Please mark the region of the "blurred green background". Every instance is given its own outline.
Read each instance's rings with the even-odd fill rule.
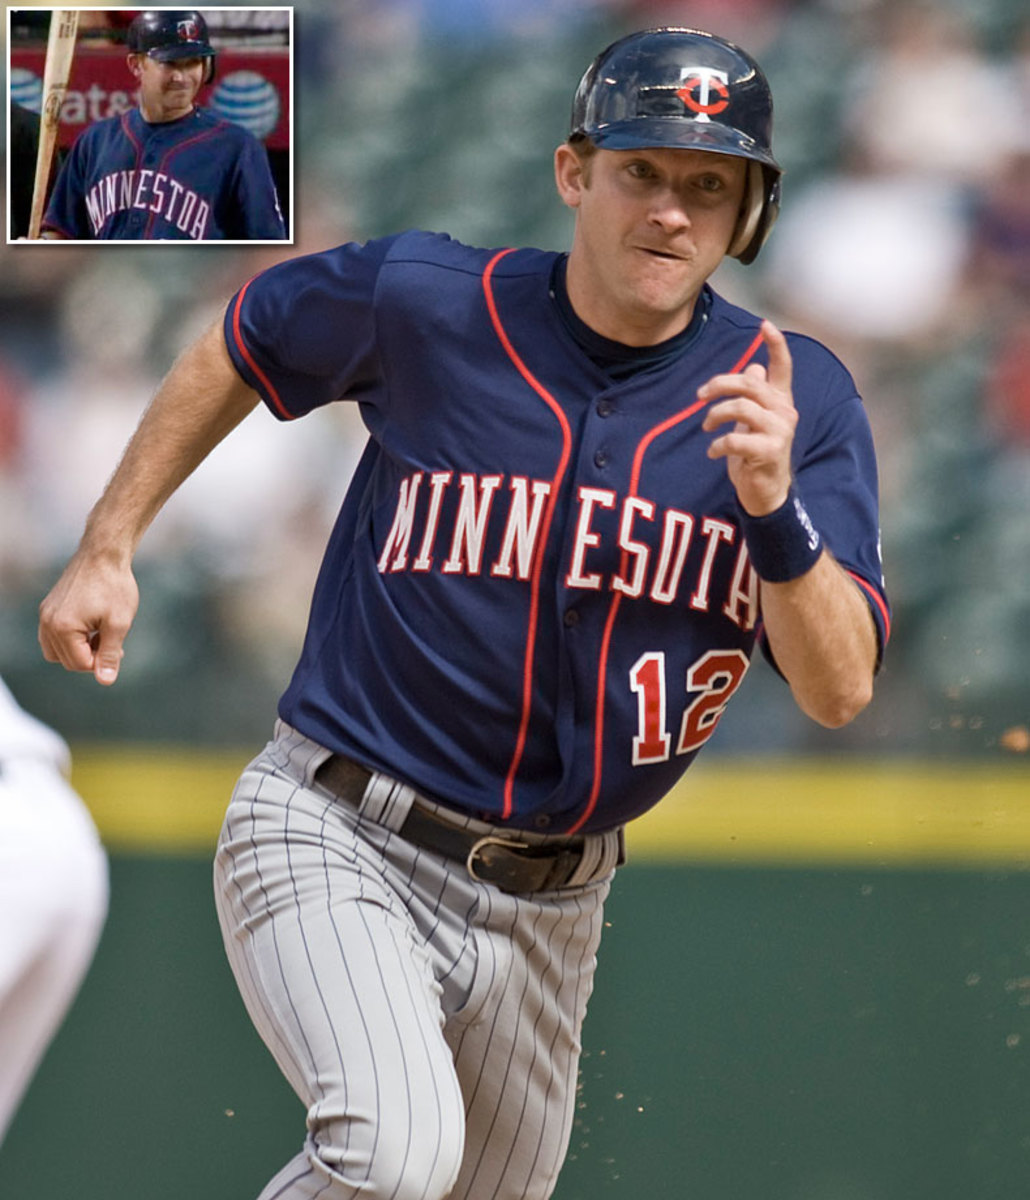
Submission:
[[[786,169],[782,219],[756,265],[722,267],[714,283],[727,297],[828,342],[851,368],[868,407],[880,458],[884,556],[895,630],[873,705],[848,729],[829,734],[803,719],[770,669],[757,662],[685,789],[632,838],[633,857],[616,882],[585,1041],[580,1112],[557,1200],[604,1196],[787,1200],[993,1200],[1026,1194],[1030,1148],[1030,875],[1030,142],[1030,20],[1015,0],[355,0],[295,5],[294,247],[3,246],[0,258],[0,672],[23,704],[72,741],[78,785],[95,813],[111,855],[111,914],[92,970],[0,1152],[0,1196],[49,1200],[125,1197],[251,1200],[300,1141],[303,1115],[248,1023],[221,951],[211,898],[210,845],[235,772],[264,741],[298,648],[320,552],[364,433],[343,405],[287,427],[257,413],[188,482],[148,533],[137,562],[144,600],[120,684],[109,692],[43,664],[35,640],[36,607],[63,565],[145,402],[183,344],[251,274],[284,256],[419,225],[485,245],[567,246],[572,225],[552,192],[550,154],[564,134],[574,83],[598,48],[631,29],[663,23],[704,27],[742,43],[765,65],[776,97],[775,151]],[[24,20],[8,38],[39,36],[38,21]]]
[[[611,900],[597,987],[587,1021],[576,1126],[558,1200],[651,1196],[709,1199],[755,1195],[770,1200],[1008,1199],[1025,1193],[1030,1164],[1030,883],[1024,871],[849,868],[768,868],[636,863],[620,875]],[[304,1114],[249,1025],[224,959],[210,898],[210,868],[204,859],[120,854],[112,860],[112,910],[93,971],[39,1074],[0,1155],[0,1195],[68,1200],[137,1196],[154,1200],[252,1198],[301,1142]]]

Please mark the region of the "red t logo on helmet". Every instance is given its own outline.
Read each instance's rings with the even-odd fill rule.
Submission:
[[[698,121],[710,121],[712,115],[720,113],[729,106],[728,76],[726,72],[710,68],[683,68],[681,75],[684,84],[676,93],[688,110],[695,114]],[[713,100],[713,92],[718,98]]]

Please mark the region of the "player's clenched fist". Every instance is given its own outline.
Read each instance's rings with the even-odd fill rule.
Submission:
[[[703,430],[710,432],[732,421],[733,428],[714,439],[708,450],[709,458],[726,458],[728,473],[742,507],[753,516],[761,516],[774,511],[786,501],[791,481],[791,450],[798,417],[792,394],[792,360],[784,334],[766,319],[760,328],[768,350],[769,367],[751,363],[741,374],[716,375],[698,390],[699,399],[714,401],[703,422]]]
[[[116,681],[123,652],[123,643],[136,613],[140,595],[130,567],[109,562],[80,551],[71,561],[62,576],[40,605],[39,641],[45,658],[73,671],[92,672],[99,683],[109,685]]]

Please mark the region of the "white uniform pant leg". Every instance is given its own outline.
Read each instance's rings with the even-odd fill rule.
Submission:
[[[399,829],[413,801],[411,791],[380,776],[365,793],[363,837],[381,851],[391,888],[409,912],[443,990],[444,1036],[451,1050],[465,1105],[465,1150],[459,1175],[449,1200],[546,1200],[555,1188],[571,1134],[581,1046],[580,1035],[593,982],[611,871],[589,885],[530,895],[509,895],[471,878],[464,863],[423,850],[389,831]],[[597,859],[615,863],[615,845],[610,843]]]
[[[108,863],[87,809],[56,766],[42,759],[16,757],[4,762],[0,779],[0,1136],[1,1140],[44,1052],[57,1031],[91,963],[108,909]]]
[[[245,771],[228,810],[216,859],[216,899],[228,957],[252,1020],[307,1110],[308,1136],[304,1150],[263,1190],[261,1200],[441,1200],[448,1195],[461,1161],[464,1129],[463,1106],[451,1055],[442,1033],[441,988],[410,914],[387,883],[380,856],[355,832],[356,814],[319,791],[266,765]]]
[[[582,888],[534,896],[512,897],[481,886],[481,910],[475,922],[481,945],[472,1000],[445,1027],[466,1101],[466,1153],[451,1200],[546,1200],[555,1188],[572,1132],[581,1047],[580,1034],[593,981],[609,880]]]

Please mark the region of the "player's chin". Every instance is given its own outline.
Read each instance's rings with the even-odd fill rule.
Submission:
[[[190,94],[165,96],[163,106],[165,119],[172,120],[183,117],[193,111],[195,107],[195,96]]]

